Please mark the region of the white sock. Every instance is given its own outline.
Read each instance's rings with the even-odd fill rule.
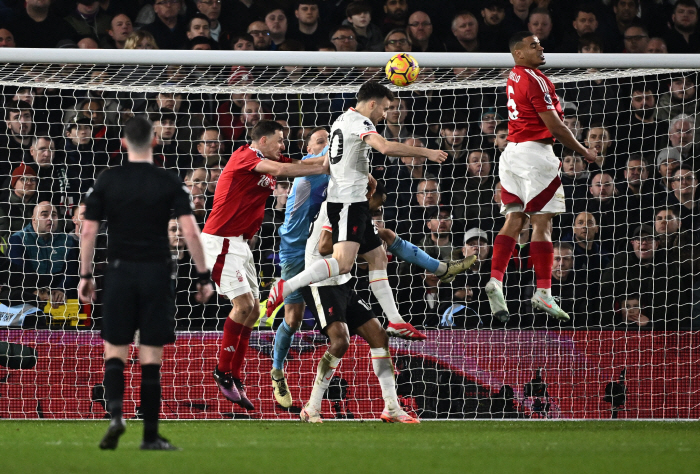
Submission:
[[[377,299],[384,313],[390,322],[396,324],[406,323],[399,313],[395,302],[392,289],[389,284],[386,270],[371,270],[369,273],[370,288],[372,292]]]
[[[439,276],[444,276],[447,271],[448,267],[446,262],[440,261],[438,267],[434,273],[434,275]]]
[[[400,406],[397,395],[394,374],[394,368],[390,352],[388,348],[371,348],[371,358],[374,371],[379,381],[385,403],[385,408],[391,412],[398,410]]]
[[[543,296],[546,297],[551,298],[551,288],[542,289],[538,288],[537,291],[539,293]]]
[[[497,284],[502,290],[503,288],[503,282],[498,280],[498,279],[491,277],[489,281],[489,282],[493,282]]]
[[[331,258],[318,260],[303,271],[289,280],[285,281],[283,288],[283,296],[285,297],[300,288],[305,287],[312,283],[317,283],[326,279],[339,275],[339,265],[337,259]]]
[[[329,385],[331,379],[336,369],[340,362],[340,358],[334,356],[328,352],[325,353],[319,362],[317,368],[317,375],[314,381],[312,392],[309,399],[308,405],[317,412],[321,412],[321,406],[324,395]]]

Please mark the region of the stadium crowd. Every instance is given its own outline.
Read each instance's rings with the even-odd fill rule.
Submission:
[[[557,83],[557,91],[564,104],[565,123],[586,146],[598,149],[599,159],[591,164],[557,144],[568,211],[554,219],[553,291],[573,320],[556,324],[529,308],[534,276],[528,257],[529,230],[524,230],[506,275],[507,297],[513,317],[506,328],[559,326],[580,328],[677,329],[700,325],[700,194],[695,156],[700,150],[700,136],[696,136],[698,74],[691,72]],[[504,52],[511,33],[527,29],[538,36],[547,52],[700,53],[696,1],[609,0],[592,2],[536,0],[458,0],[350,2],[346,1],[165,0],[145,1],[109,0],[0,0],[0,47],[353,51]],[[348,94],[264,94],[140,93],[2,86],[3,116],[0,137],[0,302],[10,306],[24,304],[57,306],[76,297],[78,244],[85,196],[101,170],[122,164],[121,128],[134,114],[146,113],[156,126],[155,163],[180,175],[190,192],[198,223],[202,227],[211,209],[218,178],[231,152],[249,141],[248,131],[262,119],[278,120],[285,128],[287,155],[298,159],[306,153],[305,141],[316,126],[328,126],[353,100]],[[376,226],[390,228],[438,259],[478,254],[473,270],[448,286],[405,262],[391,260],[390,275],[402,316],[418,328],[504,327],[492,318],[483,288],[489,277],[492,238],[502,225],[498,163],[508,132],[505,86],[404,92],[393,102],[380,131],[386,139],[446,150],[450,158],[441,166],[415,157],[390,158],[372,154],[373,173],[387,199],[374,216]],[[196,273],[175,221],[171,221],[169,236],[175,264],[179,329],[219,328],[231,307],[225,298],[202,305],[193,300]],[[283,222],[290,181],[279,180],[269,202],[260,234],[249,242],[261,269],[263,292],[277,275],[278,228]],[[357,263],[358,287],[369,296],[366,268]],[[98,250],[96,276],[105,262],[104,250]],[[98,307],[92,322],[99,326]],[[462,78],[463,69],[449,72]]]

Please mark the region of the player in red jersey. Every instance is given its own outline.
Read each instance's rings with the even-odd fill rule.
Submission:
[[[503,292],[503,279],[505,271],[516,244],[516,240],[529,216],[532,227],[530,253],[537,282],[537,289],[531,300],[534,308],[540,309],[559,320],[570,320],[569,315],[559,308],[551,295],[551,272],[553,264],[553,245],[551,241],[552,217],[565,211],[564,191],[559,177],[560,161],[553,153],[552,146],[555,139],[590,162],[595,161],[597,151],[584,148],[562,122],[564,116],[553,84],[538,68],[545,64],[544,50],[536,36],[529,32],[519,32],[512,37],[508,45],[516,63],[507,80],[507,103],[509,119],[508,144],[500,158],[499,175],[502,187],[501,196],[502,202],[501,211],[506,217],[505,224],[494,240],[491,277],[485,288],[493,315],[504,323],[510,318]]]
[[[211,269],[211,276],[219,293],[231,299],[233,308],[225,323],[218,364],[214,371],[214,378],[225,398],[247,409],[255,408],[247,396],[241,380],[241,368],[248,345],[252,327],[259,317],[259,299],[257,275],[252,254],[247,241],[257,233],[263,220],[265,204],[276,184],[276,176],[298,177],[327,173],[328,165],[325,157],[300,161],[290,159],[281,155],[284,150],[282,127],[277,122],[264,120],[258,123],[251,131],[252,144],[242,146],[233,153],[219,178],[215,192],[213,208],[201,235],[207,267]]]

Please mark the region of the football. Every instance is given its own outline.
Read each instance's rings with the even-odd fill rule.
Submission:
[[[415,81],[419,73],[420,69],[418,63],[414,57],[406,53],[398,53],[391,58],[386,65],[385,70],[388,79],[396,86],[407,86]]]

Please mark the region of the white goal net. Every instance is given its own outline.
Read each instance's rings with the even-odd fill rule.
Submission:
[[[379,131],[386,139],[448,151],[449,158],[442,166],[411,157],[391,158],[372,152],[372,172],[387,192],[384,207],[374,215],[375,221],[441,260],[477,254],[477,266],[447,285],[422,269],[389,254],[389,277],[401,316],[428,335],[427,342],[391,342],[401,404],[422,418],[699,418],[700,412],[700,190],[698,180],[698,65],[683,56],[655,59],[630,55],[547,55],[551,64],[542,70],[554,82],[565,113],[565,123],[585,146],[598,148],[600,159],[593,165],[556,143],[568,211],[555,219],[552,232],[555,251],[552,291],[572,319],[564,324],[532,310],[530,302],[535,282],[529,255],[529,226],[521,235],[505,275],[506,297],[512,317],[507,324],[493,319],[483,287],[489,278],[492,243],[504,220],[500,213],[499,157],[505,146],[509,114],[505,84],[512,60],[508,55],[416,54],[422,70],[417,83],[400,89]],[[316,126],[326,128],[351,105],[359,85],[370,79],[385,80],[382,66],[390,54],[179,52],[119,51],[104,59],[92,51],[38,50],[27,56],[19,50],[0,54],[0,93],[3,109],[0,149],[0,418],[105,418],[100,303],[86,305],[78,303],[78,232],[85,193],[102,170],[122,164],[121,128],[133,115],[144,113],[156,124],[155,164],[179,175],[190,190],[198,224],[203,225],[211,209],[218,178],[233,150],[248,142],[248,131],[261,119],[277,120],[284,126],[286,155],[300,159],[306,152],[305,141]],[[163,370],[163,417],[173,419],[245,418],[295,419],[297,414],[274,405],[269,375],[275,330],[283,318],[284,306],[270,320],[261,315],[242,372],[256,410],[247,413],[222,398],[211,376],[230,302],[220,296],[203,305],[194,301],[195,271],[175,222],[169,231],[175,268],[178,342],[166,348]],[[365,342],[355,336],[324,400],[324,418],[377,419],[384,405]],[[262,301],[279,272],[279,239],[290,183],[281,179],[268,203],[262,229],[250,242],[260,273]],[[325,342],[307,309],[302,330],[294,336],[286,371],[297,411],[308,398]],[[135,363],[126,368],[125,414],[136,417],[140,371]],[[381,309],[369,292],[366,267],[356,266],[356,288],[383,320]],[[96,250],[98,288],[105,265],[106,228]],[[38,203],[52,202],[55,216],[39,216]]]

